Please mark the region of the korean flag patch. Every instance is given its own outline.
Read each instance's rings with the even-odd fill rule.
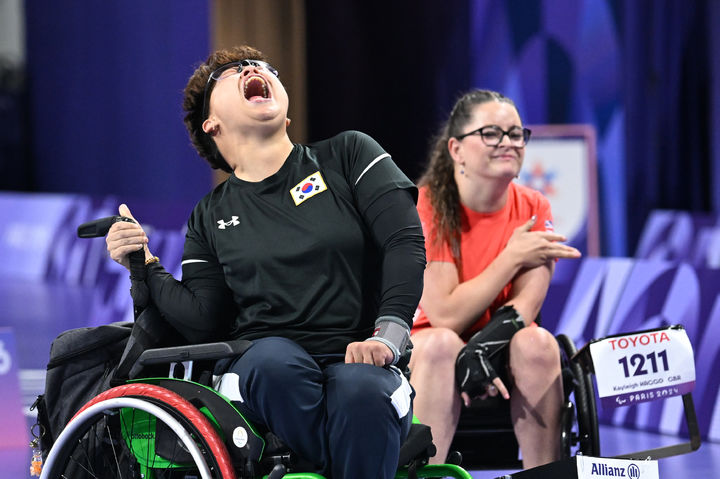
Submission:
[[[310,175],[300,182],[289,191],[294,201],[296,206],[298,206],[306,200],[317,194],[327,190],[327,187],[319,171],[318,171]]]

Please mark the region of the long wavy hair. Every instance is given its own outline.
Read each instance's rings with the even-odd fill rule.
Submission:
[[[429,197],[433,211],[434,236],[431,240],[439,244],[446,242],[450,245],[452,253],[458,264],[461,257],[460,246],[460,240],[462,220],[459,192],[454,177],[454,162],[449,152],[448,143],[450,138],[463,134],[472,117],[474,108],[478,105],[492,101],[503,102],[516,107],[512,100],[495,91],[475,89],[463,94],[456,102],[448,119],[432,140],[426,169],[418,181],[419,186],[427,186],[429,191]]]

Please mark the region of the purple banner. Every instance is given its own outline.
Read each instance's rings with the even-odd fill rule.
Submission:
[[[645,259],[683,261],[698,267],[720,268],[720,215],[693,213],[683,211],[655,210],[649,217],[644,227],[635,257],[639,259]]]
[[[80,195],[0,193],[0,250],[4,253],[0,268],[0,302],[4,308],[4,325],[15,327],[21,369],[43,370],[48,359],[51,340],[62,331],[73,328],[99,325],[122,320],[132,320],[132,304],[129,292],[129,272],[109,258],[103,238],[83,239],[77,238],[77,227],[84,222],[116,214],[119,201],[114,197],[96,198]],[[180,264],[184,240],[184,225],[186,214],[169,207],[160,208],[159,204],[137,204],[129,202],[132,211],[149,236],[151,252],[159,257],[167,270],[180,279]]]

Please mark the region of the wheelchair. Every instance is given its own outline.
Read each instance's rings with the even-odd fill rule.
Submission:
[[[212,363],[216,360],[241,354],[249,342],[235,341],[145,350],[137,362],[151,371],[161,365],[171,364],[171,376],[134,379],[99,394],[82,407],[57,438],[45,462],[41,478],[88,477],[202,479],[252,479],[256,478],[323,479],[322,475],[302,471],[310,466],[286,447],[270,431],[263,431],[246,420],[233,404],[208,385]],[[429,428],[414,421],[409,437],[402,446],[396,478],[431,477],[451,477],[461,479],[471,479],[471,475],[456,464],[428,465],[428,460],[435,452]]]
[[[290,450],[273,434],[250,423],[230,401],[211,387],[213,366],[217,360],[240,356],[250,345],[250,341],[237,340],[225,342],[168,347],[144,350],[127,375],[130,379],[95,396],[78,411],[55,440],[47,456],[40,479],[99,477],[158,479],[253,479],[257,478],[324,479],[321,475],[304,471],[313,467]],[[396,478],[445,477],[472,479],[471,475],[455,464],[428,465],[428,459],[435,454],[430,429],[414,420],[407,438],[401,448]],[[85,238],[104,236],[115,221],[128,221],[118,215],[89,222],[78,227],[78,236]],[[133,281],[131,293],[137,318],[150,297]],[[144,253],[130,253],[131,278],[144,272]],[[170,375],[163,373],[170,364]]]
[[[462,458],[462,466],[468,469],[522,469],[522,463],[519,457],[519,446],[514,432],[511,418],[509,402],[497,396],[471,402],[470,407],[462,409],[457,429],[450,447],[450,455],[457,454]],[[562,459],[569,458],[579,453],[589,456],[600,457],[600,445],[597,409],[592,378],[576,361],[570,360],[578,353],[574,342],[567,335],[561,334],[555,337],[560,347],[562,380],[564,395],[561,413],[560,440]]]

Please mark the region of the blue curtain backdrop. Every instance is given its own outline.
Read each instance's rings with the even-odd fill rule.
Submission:
[[[683,2],[669,0],[644,1],[623,3],[624,25],[623,100],[626,112],[626,147],[625,177],[628,193],[628,233],[630,244],[636,244],[643,220],[653,208],[695,211],[712,211],[712,191],[720,188],[720,184],[712,184],[713,154],[711,142],[713,137],[711,106],[712,61],[718,62],[717,51],[711,56],[709,45],[708,1]]]
[[[710,90],[711,74],[708,44],[707,1],[641,0],[629,2],[598,0],[551,0],[541,2],[477,0],[473,2],[472,68],[474,85],[499,89],[515,99],[527,123],[591,123],[597,129],[600,205],[604,254],[616,256],[632,255],[648,214],[656,208],[712,211],[712,171]]]
[[[419,0],[412,2],[339,2],[316,0],[308,3],[308,14],[311,136],[320,137],[342,124],[367,129],[385,145],[408,173],[417,177],[424,162],[428,137],[445,117],[459,92],[476,87],[500,90],[515,100],[526,123],[588,123],[597,130],[598,173],[602,253],[609,256],[632,256],[647,215],[656,208],[720,211],[720,154],[713,124],[720,125],[720,72],[718,52],[719,2],[708,0],[471,0],[442,2]],[[343,109],[325,101],[336,96],[343,99]]]
[[[597,133],[600,227],[603,253],[611,255],[626,255],[626,188],[623,182],[624,146],[620,34],[612,4],[606,1],[564,0],[527,2],[516,0],[504,2],[489,0],[474,0],[472,4],[471,65],[473,86],[499,90],[514,99],[526,124],[558,124],[581,123],[594,125]]]
[[[207,2],[190,0],[146,1],[142,0],[72,1],[33,0],[25,2],[27,25],[27,59],[33,160],[35,164],[37,190],[53,192],[81,192],[93,195],[116,195],[131,205],[153,203],[178,212],[177,216],[185,219],[194,203],[212,187],[210,169],[192,148],[182,122],[182,90],[195,65],[209,54],[209,7]]]
[[[709,42],[708,49],[712,58],[710,68],[711,70],[710,75],[712,80],[710,106],[712,114],[711,129],[714,134],[711,135],[712,141],[711,145],[712,150],[711,163],[712,167],[711,182],[711,189],[713,197],[713,211],[720,214],[720,135],[716,133],[720,131],[720,58],[717,54],[720,50],[720,28],[716,28],[720,23],[720,2],[710,2],[709,7],[710,11],[708,12],[707,21],[709,25]]]
[[[320,0],[307,2],[308,113],[309,117],[308,134],[311,141],[326,138],[346,129],[356,129],[368,133],[380,142],[411,179],[417,179],[422,170],[430,139],[445,118],[458,93],[468,87],[470,72],[468,66],[470,24],[467,20],[470,4],[467,0],[447,0],[387,1],[383,0],[347,1]]]

